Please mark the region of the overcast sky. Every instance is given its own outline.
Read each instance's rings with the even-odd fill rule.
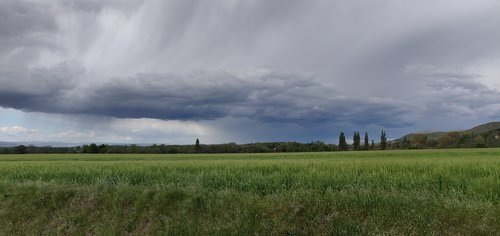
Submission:
[[[275,141],[314,141],[336,142],[339,132],[367,131],[376,142],[383,128],[391,139],[414,131],[466,129],[484,122],[500,120],[500,1],[496,0],[306,0],[94,0],[1,0],[0,5],[0,141],[116,142],[123,143],[193,143],[197,137],[204,143]]]

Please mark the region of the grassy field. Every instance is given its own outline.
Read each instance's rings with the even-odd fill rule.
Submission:
[[[124,235],[162,234],[177,235],[357,235],[387,234],[394,235],[500,235],[500,149],[471,149],[467,150],[443,150],[262,154],[182,155],[0,155],[0,234]]]

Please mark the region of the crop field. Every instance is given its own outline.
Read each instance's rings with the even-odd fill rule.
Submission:
[[[190,235],[379,235],[500,235],[500,149],[465,149],[461,150],[434,150],[307,153],[182,155],[105,154],[31,155],[0,155],[0,235],[22,234],[71,235],[142,235],[147,234]]]

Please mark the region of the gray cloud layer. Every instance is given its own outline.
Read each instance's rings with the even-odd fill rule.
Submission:
[[[62,64],[50,69],[40,69],[13,71],[8,78],[17,78],[11,83],[0,90],[0,105],[26,110],[68,114],[88,114],[110,116],[122,118],[152,118],[182,120],[203,120],[227,117],[248,118],[268,122],[289,122],[305,124],[331,122],[349,122],[370,124],[375,120],[386,126],[399,126],[405,124],[404,116],[408,111],[397,102],[381,99],[352,98],[344,96],[333,88],[324,85],[305,75],[251,70],[245,73],[236,74],[225,71],[199,71],[186,74],[137,74],[132,77],[114,78],[108,82],[97,85],[89,84],[75,86],[75,81],[67,78],[79,78],[83,70],[66,64]],[[371,117],[364,117],[367,112]]]
[[[477,120],[492,119],[500,114],[500,94],[496,85],[500,72],[493,70],[500,65],[500,14],[500,3],[486,0],[473,2],[441,1],[306,1],[162,1],[158,0],[142,1],[21,1],[7,0],[0,2],[0,106],[27,111],[67,114],[85,114],[127,118],[155,118],[171,120],[208,120],[228,118],[248,119],[266,123],[289,123],[307,126],[314,124],[349,124],[363,126],[401,127],[415,125],[431,116],[452,119],[457,116],[476,116]]]

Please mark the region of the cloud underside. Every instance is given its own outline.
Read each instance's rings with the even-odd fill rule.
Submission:
[[[80,83],[67,79],[82,77],[83,70],[67,64],[62,64],[52,68],[13,71],[10,76],[19,78],[0,88],[0,105],[21,110],[65,114],[78,114],[99,115],[123,118],[152,118],[174,120],[210,120],[227,117],[238,118],[247,118],[267,122],[288,122],[305,124],[332,122],[349,122],[370,124],[370,122],[376,121],[388,126],[401,125],[408,121],[403,118],[407,111],[397,102],[376,98],[354,98],[345,96],[331,87],[326,86],[305,75],[282,73],[265,70],[248,69],[244,72],[235,73],[224,71],[200,71],[184,74],[137,74],[132,77],[114,78],[106,82],[93,84]]]
[[[499,3],[484,0],[474,4],[445,1],[438,3],[399,3],[391,0],[380,4],[357,1],[316,1],[312,3],[299,1],[218,1],[207,3],[200,1],[49,1],[20,1],[9,0],[0,2],[0,106],[26,111],[76,115],[82,114],[121,118],[150,118],[167,120],[200,121],[223,119],[248,119],[264,123],[286,123],[307,126],[319,124],[349,124],[363,126],[404,127],[436,115],[452,119],[457,116],[492,118],[500,115],[499,70],[500,62]]]

